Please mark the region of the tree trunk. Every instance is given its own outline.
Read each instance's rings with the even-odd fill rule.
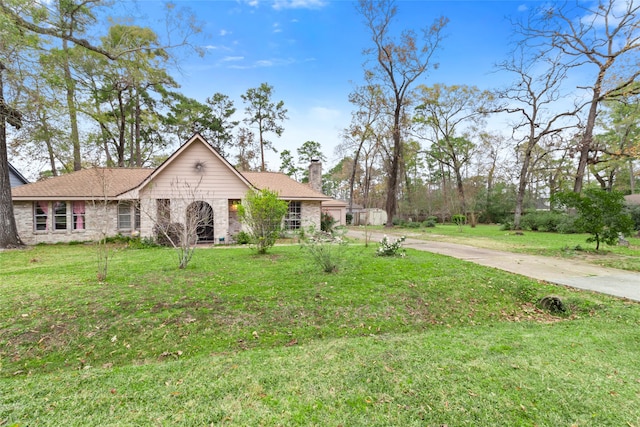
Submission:
[[[18,235],[13,206],[11,190],[8,161],[6,131],[6,127],[8,112],[8,108],[5,104],[3,86],[3,76],[4,66],[0,61],[0,248],[12,248],[21,246],[22,243]]]
[[[136,93],[135,123],[135,167],[142,167],[141,146],[141,113],[139,93]]]
[[[362,150],[362,146],[365,140],[364,137],[362,137],[359,146],[355,154],[353,161],[352,169],[349,184],[349,213],[353,213],[353,198],[355,181],[355,177],[360,154],[361,150]],[[365,161],[365,171],[367,166]]]
[[[401,100],[396,100],[396,108],[394,112],[394,122],[392,134],[394,143],[392,159],[391,160],[391,167],[389,173],[387,189],[386,210],[388,216],[387,218],[386,227],[393,227],[393,217],[395,216],[397,208],[397,201],[398,179],[401,156],[402,151],[400,129]]]
[[[520,224],[523,211],[524,198],[526,191],[529,172],[529,167],[533,147],[536,143],[530,140],[529,141],[524,156],[519,178],[518,191],[516,197],[516,203],[514,217],[514,230],[521,230],[521,226]]]
[[[73,170],[76,171],[81,170],[82,166],[77,115],[77,109],[75,103],[75,82],[71,74],[70,64],[68,43],[66,39],[62,40],[63,51],[65,52],[63,64],[65,80],[66,94],[67,107],[69,111],[70,127],[70,137],[73,148]]]
[[[119,90],[118,95],[118,101],[119,113],[120,113],[118,118],[119,122],[119,131],[117,153],[117,167],[125,167],[125,161],[124,157],[125,153],[126,137],[125,139],[126,123],[125,110],[123,96],[123,92]]]
[[[596,121],[598,105],[600,100],[602,84],[604,79],[604,73],[606,70],[601,67],[601,69],[593,89],[593,93],[584,133],[580,145],[580,156],[574,184],[574,192],[579,194],[582,190],[584,177],[587,166],[590,149],[592,148],[593,131]]]

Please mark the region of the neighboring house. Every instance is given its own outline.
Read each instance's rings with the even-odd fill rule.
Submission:
[[[11,163],[8,163],[9,168],[9,172],[10,186],[13,188],[21,185],[28,184],[29,182],[16,168],[11,165]]]
[[[153,237],[155,225],[160,222],[185,222],[191,212],[197,212],[205,226],[197,227],[200,241],[228,241],[241,230],[237,207],[249,189],[269,189],[278,193],[280,198],[289,202],[289,211],[285,218],[285,229],[294,230],[310,226],[320,227],[320,215],[323,202],[330,202],[331,198],[280,173],[239,172],[197,133],[156,169],[106,168],[87,169],[21,186],[13,190],[14,209],[19,236],[26,244],[95,240],[104,235],[139,234],[144,237]]]

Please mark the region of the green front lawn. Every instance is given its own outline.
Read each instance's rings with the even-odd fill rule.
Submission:
[[[414,425],[418,426],[499,425],[597,426],[640,425],[637,402],[640,397],[640,305],[602,295],[561,288],[449,258],[410,250],[405,258],[374,257],[375,247],[351,246],[343,254],[345,262],[336,274],[324,274],[298,246],[278,246],[265,256],[257,256],[246,248],[199,249],[187,270],[178,270],[173,250],[112,248],[107,283],[96,282],[96,251],[92,245],[54,245],[0,253],[0,425],[44,426],[169,425]],[[562,296],[570,311],[558,317],[539,309],[532,303],[549,293]]]

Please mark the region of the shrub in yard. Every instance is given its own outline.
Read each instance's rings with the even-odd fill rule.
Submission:
[[[321,231],[328,232],[326,233],[331,233],[333,230],[334,225],[336,224],[336,220],[329,214],[325,212],[324,211],[321,215],[321,221],[320,223],[321,227]]]
[[[514,223],[511,221],[503,221],[500,227],[500,230],[505,231],[510,231],[514,229]]]
[[[539,231],[556,232],[559,224],[567,214],[551,211],[533,211],[525,214],[521,219],[521,228],[533,231]]]
[[[426,228],[431,228],[436,227],[437,221],[438,220],[434,217],[429,217],[424,221],[422,222],[422,226]]]
[[[591,235],[586,242],[596,242],[596,250],[598,250],[602,241],[609,245],[614,245],[618,242],[619,234],[630,235],[633,228],[633,221],[630,215],[625,212],[624,198],[622,193],[614,191],[609,192],[598,188],[587,188],[581,195],[570,191],[558,193],[554,196],[553,202],[565,207],[575,209],[577,213],[575,224],[577,228]]]
[[[560,220],[557,225],[557,232],[564,234],[573,234],[581,232],[576,225],[576,215],[563,214]]]
[[[317,232],[312,228],[303,235],[307,236],[302,241],[302,247],[310,256],[314,263],[320,267],[324,272],[329,273],[335,272],[339,269],[343,256],[342,249],[347,245],[343,237],[346,230],[334,233],[330,233],[323,231]]]
[[[452,216],[452,222],[456,225],[457,225],[461,232],[462,228],[466,223],[466,215],[462,214],[457,214]]]
[[[421,225],[421,223],[419,222],[408,221],[403,224],[403,226],[406,228],[419,228]]]
[[[353,214],[351,213],[347,213],[346,216],[346,223],[347,225],[351,225],[353,222]]]
[[[248,233],[244,231],[239,232],[233,236],[234,241],[238,244],[245,245],[250,243],[251,241],[251,237]]]
[[[376,256],[405,256],[406,254],[401,244],[406,240],[406,236],[402,236],[394,241],[390,241],[386,234],[380,242],[379,241],[379,246],[376,252]]]
[[[630,216],[634,223],[634,229],[636,230],[640,230],[640,205],[627,205],[626,207],[626,211]]]
[[[242,203],[238,207],[238,213],[241,221],[247,226],[252,243],[260,254],[265,254],[269,248],[273,247],[280,234],[282,227],[282,221],[288,210],[288,205],[286,201],[280,200],[277,193],[266,189],[265,190],[257,191],[252,190],[248,191]]]

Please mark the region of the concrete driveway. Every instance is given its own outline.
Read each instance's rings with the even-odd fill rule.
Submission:
[[[575,260],[566,260],[555,258],[499,251],[445,242],[427,241],[407,238],[404,244],[405,247],[449,256],[481,265],[499,269],[550,283],[603,293],[640,302],[640,273],[602,267]],[[349,229],[347,236],[353,239],[366,240],[364,231]],[[369,241],[378,242],[383,238],[384,233],[380,232],[369,233]]]

